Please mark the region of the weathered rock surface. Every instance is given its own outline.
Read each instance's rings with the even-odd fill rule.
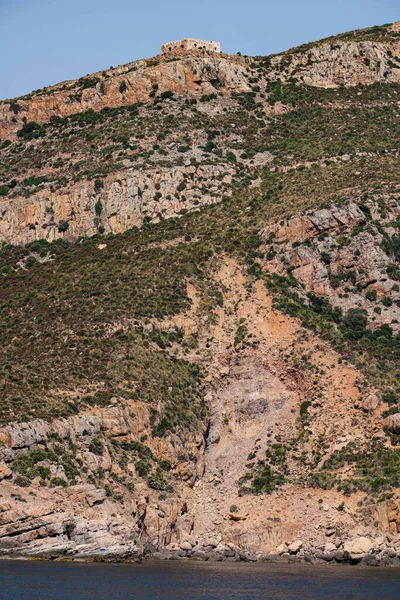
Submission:
[[[400,69],[393,67],[389,64],[391,53],[400,54],[400,42],[396,41],[391,44],[370,41],[352,42],[339,41],[334,43],[325,43],[314,46],[308,52],[291,55],[290,69],[293,74],[305,84],[321,87],[336,87],[340,85],[351,86],[361,84],[372,84],[376,82],[400,82]],[[272,59],[272,65],[277,66],[285,62],[285,55],[278,55]]]
[[[373,546],[373,542],[369,539],[365,537],[360,537],[355,539],[344,544],[344,551],[349,553],[352,555],[361,555],[366,554],[372,550]]]
[[[102,231],[118,233],[135,226],[140,226],[145,218],[156,220],[219,201],[224,195],[230,195],[229,187],[234,169],[214,165],[161,168],[154,169],[148,164],[141,170],[126,158],[121,165],[121,171],[106,178],[101,194],[95,195],[92,180],[68,184],[57,190],[48,182],[36,194],[0,201],[0,240],[15,244],[25,244],[36,239],[74,238],[96,234],[99,224],[96,220],[95,205],[100,199],[103,206],[101,221]],[[219,94],[223,102],[227,102],[233,92],[252,92],[248,72],[251,58],[191,52],[186,56],[171,61],[162,56],[149,60],[143,60],[94,74],[91,78],[98,82],[81,90],[84,80],[66,82],[18,99],[16,111],[8,101],[0,104],[0,138],[16,139],[16,133],[25,121],[43,123],[50,121],[51,117],[63,117],[92,109],[98,111],[106,107],[118,107],[149,101],[155,85],[159,94],[170,91],[178,95],[198,98],[205,94]],[[400,81],[400,69],[392,58],[400,55],[400,42],[396,40],[391,43],[373,42],[344,42],[316,44],[306,52],[284,53],[273,57],[259,87],[278,77],[284,81],[296,79],[300,84],[329,88],[343,85],[350,86],[383,82],[391,83]],[[271,107],[265,98],[260,98],[264,113],[268,115],[290,110],[281,104]],[[253,160],[254,166],[266,166],[272,158],[268,150],[257,154]],[[189,175],[184,194],[176,196],[176,190],[183,181],[185,175]],[[69,223],[68,233],[58,232],[58,224],[64,221]],[[320,211],[318,227],[325,228],[323,211]],[[240,142],[240,135],[232,130],[233,139]],[[174,156],[174,162],[180,166],[182,157]]]
[[[194,53],[176,61],[169,61],[161,56],[148,60],[144,59],[91,75],[100,79],[96,85],[83,90],[79,95],[74,92],[78,81],[71,81],[46,88],[47,93],[42,95],[38,94],[17,99],[21,109],[16,116],[10,109],[9,104],[0,104],[0,137],[12,139],[25,119],[42,123],[49,121],[52,115],[65,116],[92,109],[98,111],[105,107],[116,107],[148,101],[154,85],[157,84],[160,92],[171,91],[177,94],[189,94],[200,95],[218,90],[226,94],[232,91],[245,91],[250,89],[245,75],[246,59],[238,57],[208,55],[204,56]],[[126,88],[121,94],[120,87],[124,81]]]
[[[170,61],[163,56],[141,60],[93,74],[99,80],[94,87],[90,87],[77,94],[73,92],[79,83],[75,81],[69,81],[44,89],[45,93],[19,98],[20,111],[16,114],[10,110],[9,104],[0,105],[0,137],[12,139],[21,126],[23,118],[40,123],[49,121],[51,116],[65,116],[90,109],[99,110],[105,107],[114,107],[147,101],[155,84],[161,92],[168,90],[178,94],[190,94],[199,95],[217,91],[223,94],[229,94],[233,91],[250,91],[250,86],[246,77],[246,68],[250,60],[239,56],[190,53],[178,60]],[[339,41],[333,44],[329,43],[317,44],[304,53],[300,52],[288,56],[286,52],[271,58],[271,75],[285,79],[296,75],[297,79],[308,85],[323,87],[336,87],[340,85],[372,84],[376,82],[400,82],[400,71],[391,60],[391,55],[400,55],[400,42],[385,43],[368,41],[354,42]],[[120,91],[123,82],[125,91]]]
[[[80,442],[87,437],[92,437],[100,431],[102,422],[99,416],[93,415],[78,415],[66,419],[62,419],[49,423],[39,419],[24,423],[16,424],[12,424],[0,429],[0,440],[3,444],[0,447],[0,456],[6,461],[10,461],[21,451],[26,451],[37,447],[40,443],[48,440],[49,436],[55,434],[62,439],[70,439],[74,443]]]
[[[101,223],[105,232],[119,233],[135,226],[141,226],[146,216],[156,222],[160,219],[179,215],[183,211],[194,210],[221,200],[223,194],[230,195],[231,191],[225,187],[232,179],[232,169],[211,165],[197,166],[189,166],[166,168],[161,167],[145,170],[130,170],[110,176],[104,180],[104,186],[100,193],[96,193],[93,181],[80,182],[53,193],[49,186],[28,199],[18,198],[11,200],[0,200],[0,240],[19,245],[23,245],[36,239],[45,239],[49,241],[62,237],[72,239],[97,233],[95,205],[99,200],[102,204]],[[60,221],[67,221],[69,225],[67,235],[58,231]],[[177,194],[177,190],[182,182],[186,184],[184,196]],[[200,193],[198,189],[207,185],[208,193]]]
[[[382,247],[384,233],[389,237],[394,234],[390,222],[400,214],[400,198],[383,197],[378,200],[388,206],[388,215],[386,219],[381,218],[377,201],[372,198],[367,203],[371,210],[371,219],[379,219],[383,229],[376,232],[369,227],[369,220],[359,207],[361,200],[357,203],[349,198],[349,203],[341,207],[333,206],[329,208],[314,211],[289,219],[287,223],[265,229],[263,237],[266,242],[274,235],[273,242],[265,246],[265,250],[271,252],[272,247],[277,254],[262,265],[265,271],[285,275],[289,269],[293,276],[318,296],[325,298],[335,307],[340,307],[344,313],[349,309],[356,307],[364,309],[368,313],[369,323],[376,327],[384,324],[389,325],[395,332],[399,330],[397,315],[398,308],[396,303],[400,300],[400,292],[396,280],[392,278],[388,269],[393,260]],[[373,392],[358,401],[359,407],[366,411],[374,411],[379,405],[379,397]],[[389,305],[376,310],[377,304],[386,296],[390,298]]]
[[[400,413],[396,413],[396,414],[389,416],[386,420],[386,425],[389,431],[395,434],[400,434]]]

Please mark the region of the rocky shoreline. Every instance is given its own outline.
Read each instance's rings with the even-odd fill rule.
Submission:
[[[382,566],[400,567],[400,549],[393,546],[384,545],[380,540],[376,540],[375,546],[368,538],[358,538],[350,542],[346,542],[343,548],[333,548],[334,544],[330,543],[320,547],[312,547],[307,543],[297,540],[288,546],[284,544],[273,554],[265,554],[239,548],[232,544],[223,544],[203,546],[197,543],[193,546],[190,542],[184,542],[180,544],[171,544],[166,548],[155,549],[149,542],[140,547],[136,545],[123,547],[119,545],[109,548],[73,550],[66,551],[54,549],[32,554],[21,552],[1,553],[0,560],[51,560],[63,562],[93,562],[132,563],[153,560],[184,560],[208,562],[242,562],[286,564],[337,565],[343,565],[375,567]]]

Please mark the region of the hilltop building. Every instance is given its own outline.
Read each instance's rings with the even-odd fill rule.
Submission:
[[[221,51],[220,43],[213,41],[207,41],[191,38],[186,38],[181,40],[167,43],[162,45],[162,54],[166,55],[175,56],[179,56],[183,55],[189,51],[195,50],[204,52],[206,51],[216,53],[220,53]]]

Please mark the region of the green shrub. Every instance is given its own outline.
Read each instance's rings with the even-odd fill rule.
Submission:
[[[372,218],[371,212],[368,206],[363,203],[361,203],[360,202],[359,207],[361,210],[369,220],[370,219]]]
[[[99,179],[96,179],[94,183],[94,191],[97,195],[104,186],[104,184],[103,180]]]
[[[0,273],[7,275],[9,275],[15,273],[15,269],[10,265],[6,265],[2,267],[0,267]]]
[[[329,265],[331,261],[331,256],[328,252],[324,251],[322,251],[320,257],[321,255],[321,260],[325,263],[323,264]]]
[[[160,98],[163,100],[168,99],[172,99],[174,97],[174,93],[168,89],[160,94]]]
[[[49,485],[51,487],[67,487],[68,485],[68,483],[64,478],[60,477],[55,477],[51,479]]]
[[[135,468],[137,473],[140,477],[144,477],[150,473],[151,469],[151,468],[150,464],[146,461],[141,459],[135,463]]]
[[[397,261],[400,261],[400,235],[393,235],[392,237],[388,237],[383,240],[382,246],[386,253]]]
[[[355,332],[359,332],[364,330],[367,324],[368,320],[368,314],[365,309],[355,308],[350,308],[347,312],[343,319],[343,324],[349,329]]]
[[[48,181],[47,177],[43,176],[31,176],[23,181],[23,185],[28,186],[38,186]]]
[[[102,213],[103,207],[102,202],[100,200],[97,200],[96,204],[95,202],[95,212],[96,216],[100,217],[101,213]]]
[[[13,112],[16,116],[22,109],[22,108],[15,100],[11,100],[10,105],[10,112]]]
[[[386,270],[387,273],[390,278],[396,281],[400,281],[400,269],[399,265],[391,263],[392,264],[389,264]]]
[[[69,222],[65,220],[61,220],[59,223],[58,227],[58,231],[61,233],[65,232],[68,230],[69,226]]]
[[[399,402],[399,397],[396,393],[392,391],[387,391],[389,392],[385,392],[382,396],[382,400],[389,405],[397,405]]]
[[[88,447],[89,451],[99,456],[102,456],[104,451],[104,447],[102,442],[97,438],[93,438],[90,443]]]
[[[81,89],[83,90],[91,88],[93,88],[101,81],[99,77],[85,77],[87,78],[82,78],[78,80],[78,83],[83,86],[82,87]]]
[[[37,263],[37,259],[33,256],[31,255],[26,259],[25,264],[25,266],[29,268],[30,267]]]
[[[19,475],[14,479],[14,484],[20,487],[21,487],[25,488],[30,486],[31,485],[31,481],[27,477]]]
[[[35,468],[35,475],[39,476],[41,479],[45,480],[50,478],[50,473],[51,475],[50,468],[43,465],[37,465]]]
[[[365,295],[366,297],[369,301],[375,301],[377,297],[377,291],[374,289],[370,289],[369,291],[368,289]]]
[[[155,97],[157,93],[158,89],[158,84],[153,84],[152,86],[152,90],[150,92],[149,97]]]
[[[211,93],[209,94],[203,94],[200,98],[200,102],[208,102],[212,100],[217,98],[217,96],[215,93]]]
[[[29,140],[34,138],[43,137],[45,134],[45,130],[38,123],[34,122],[28,122],[23,125],[21,129],[17,131],[17,136],[24,139]]]
[[[160,470],[158,469],[157,469],[155,474],[150,474],[147,478],[146,480],[149,487],[156,490],[163,491],[167,490],[171,490],[171,487],[164,478]]]
[[[392,299],[388,296],[386,296],[381,300],[381,304],[386,307],[391,307],[393,303]]]
[[[301,402],[300,411],[300,416],[305,417],[303,416],[307,416],[309,407],[312,405],[312,402],[308,400]]]

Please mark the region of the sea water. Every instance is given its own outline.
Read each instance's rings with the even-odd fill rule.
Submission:
[[[0,600],[182,600],[262,600],[400,600],[400,569],[379,567],[323,566],[280,564],[178,562],[167,561],[163,562],[147,561],[135,564],[71,563],[44,561],[18,561],[0,560]]]

